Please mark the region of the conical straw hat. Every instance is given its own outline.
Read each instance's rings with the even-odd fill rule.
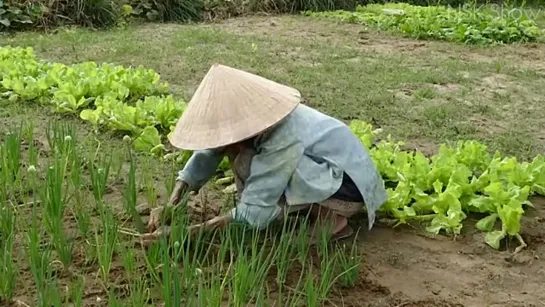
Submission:
[[[297,107],[301,100],[301,96],[298,90],[277,83],[259,76],[222,65],[214,64],[202,81],[183,114],[178,121],[170,139],[171,145],[186,150],[201,150],[221,147],[242,141],[260,133],[277,123],[287,116]]]

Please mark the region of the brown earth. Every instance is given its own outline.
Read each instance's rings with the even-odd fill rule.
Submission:
[[[530,209],[522,223],[523,227],[522,234],[529,246],[526,250],[514,256],[512,252],[516,242],[507,251],[497,251],[490,248],[485,244],[483,235],[467,226],[463,235],[455,240],[441,236],[432,238],[417,230],[411,231],[406,227],[402,230],[393,230],[389,228],[379,227],[361,236],[360,242],[366,250],[366,263],[369,270],[368,277],[376,283],[389,290],[391,294],[399,294],[404,302],[391,306],[477,306],[543,306],[545,295],[542,290],[545,279],[544,241],[545,235],[544,223],[545,209],[543,198],[535,201],[536,209]]]

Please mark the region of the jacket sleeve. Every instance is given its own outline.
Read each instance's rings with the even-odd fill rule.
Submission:
[[[184,167],[178,174],[177,180],[186,182],[188,185],[191,191],[199,190],[202,186],[208,182],[214,174],[222,160],[224,156],[223,151],[218,149],[206,149],[208,150],[195,151]]]
[[[283,194],[296,168],[304,150],[297,138],[293,135],[278,135],[260,145],[257,154],[253,157],[250,169],[250,175],[246,181],[244,190],[242,192],[240,201],[237,205],[231,212],[234,220],[239,221],[243,221],[254,227],[263,228],[270,224],[281,212],[278,202]]]

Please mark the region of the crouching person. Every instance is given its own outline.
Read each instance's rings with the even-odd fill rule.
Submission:
[[[364,146],[345,124],[301,103],[301,95],[297,90],[240,70],[221,65],[214,65],[203,80],[176,126],[170,141],[176,148],[195,151],[178,176],[176,185],[170,199],[171,205],[178,205],[182,194],[187,191],[197,191],[210,180],[225,155],[230,159],[238,194],[236,207],[226,214],[197,225],[190,226],[191,230],[197,231],[221,228],[233,221],[241,221],[261,230],[286,214],[309,209],[317,230],[326,225],[332,240],[350,237],[354,231],[348,224],[348,218],[361,211],[366,205],[369,230],[373,226],[377,209],[385,202],[387,197],[382,179]],[[159,230],[162,207],[152,210],[148,226],[150,233],[143,236],[144,243],[153,242],[166,232]]]

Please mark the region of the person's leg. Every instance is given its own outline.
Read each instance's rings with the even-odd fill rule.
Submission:
[[[348,224],[348,218],[362,211],[364,204],[363,198],[357,187],[350,177],[345,173],[343,177],[343,182],[338,191],[327,200],[317,205],[312,205],[310,213],[312,218],[316,221],[313,233],[314,239],[320,230],[329,231],[329,235],[335,238],[341,239],[352,235],[353,231]]]
[[[344,216],[345,212],[339,212],[333,209],[329,208],[331,201],[329,202],[324,202],[318,205],[312,205],[310,212],[311,216],[314,217],[314,222],[311,227],[311,243],[314,245],[324,232],[328,239],[339,240],[352,236],[354,232],[352,228],[348,224],[348,220],[347,216]],[[334,203],[339,202],[336,200],[332,200]]]
[[[331,234],[336,234],[343,230],[348,224],[348,219],[341,215],[336,214],[334,211],[324,206],[318,205],[313,205],[310,212],[311,216],[315,219],[316,225],[320,228],[330,227]]]

